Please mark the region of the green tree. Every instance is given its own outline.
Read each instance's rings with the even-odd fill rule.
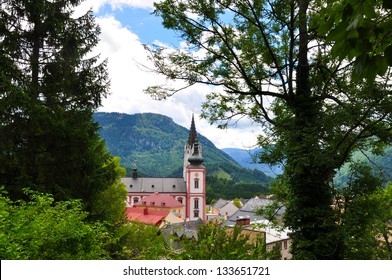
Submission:
[[[259,143],[265,150],[262,160],[271,164],[284,162],[289,194],[285,223],[292,231],[292,251],[295,259],[341,259],[342,242],[339,232],[336,210],[331,207],[334,191],[332,180],[337,169],[347,162],[355,149],[369,147],[376,152],[381,152],[384,143],[391,140],[391,123],[392,97],[388,83],[389,75],[380,78],[374,83],[369,84],[364,81],[350,82],[353,67],[333,58],[330,51],[331,47],[325,39],[316,32],[321,5],[316,1],[301,0],[247,1],[206,0],[182,1],[167,0],[156,4],[155,14],[162,17],[165,27],[175,30],[187,44],[175,50],[157,46],[146,46],[158,72],[165,75],[169,80],[182,80],[188,87],[197,83],[217,86],[208,93],[203,108],[203,116],[213,122],[224,121],[219,125],[225,127],[234,117],[245,116],[262,125]],[[145,90],[156,98],[166,98],[179,90],[165,85],[154,85]]]
[[[354,69],[353,74],[354,79],[367,78],[370,80],[374,80],[377,74],[382,76],[387,72],[388,66],[392,66],[392,5],[390,0],[365,0],[361,1],[349,0],[338,1],[332,0],[330,1],[323,1],[324,7],[321,11],[319,21],[320,22],[319,31],[322,34],[327,34],[327,41],[333,43],[332,52],[333,57],[337,57],[341,60],[346,59],[353,62]]]
[[[243,233],[242,227],[238,226],[232,228],[224,227],[220,223],[211,222],[209,223],[204,223],[198,230],[198,240],[188,239],[184,239],[180,240],[181,248],[182,252],[177,255],[173,255],[174,258],[200,260],[249,260],[275,258],[274,253],[270,254],[266,253],[264,242],[264,235],[261,231],[253,240],[250,237],[249,233]]]
[[[97,224],[90,224],[86,222],[88,214],[82,210],[83,206],[82,202],[78,200],[61,201],[56,203],[51,195],[43,194],[27,190],[25,192],[30,201],[28,202],[20,200],[16,201],[9,199],[2,187],[0,197],[0,255],[1,259],[70,259],[102,259],[105,255],[105,249],[101,241],[97,237],[103,234],[107,230]]]
[[[100,60],[99,56],[92,56],[91,52],[98,42],[99,29],[95,22],[91,10],[80,17],[73,17],[73,9],[81,2],[77,0],[48,1],[44,0],[33,1],[29,0],[15,1],[1,1],[0,42],[0,59],[2,63],[0,69],[1,88],[0,97],[0,183],[6,186],[12,198],[19,198],[23,196],[21,189],[26,187],[55,195],[55,199],[81,198],[86,203],[86,210],[92,211],[94,200],[114,184],[119,176],[111,154],[106,151],[105,143],[99,137],[97,124],[93,122],[92,114],[101,104],[101,100],[108,94],[109,84],[105,61]]]
[[[382,188],[382,180],[374,176],[371,171],[371,167],[367,166],[362,163],[357,163],[351,167],[350,177],[346,185],[339,189],[336,198],[336,204],[339,210],[342,236],[344,242],[343,253],[343,258],[348,259],[392,259],[392,252],[390,243],[391,233],[391,224],[392,214],[391,210],[392,200],[391,191],[392,189],[390,183],[386,188]]]

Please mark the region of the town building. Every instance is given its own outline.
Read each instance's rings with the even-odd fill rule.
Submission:
[[[120,179],[125,185],[128,193],[127,198],[127,207],[141,206],[148,209],[153,205],[147,205],[147,197],[158,194],[169,195],[183,205],[181,210],[182,218],[186,221],[191,221],[201,219],[206,221],[206,169],[203,164],[204,160],[202,153],[202,148],[198,141],[197,133],[194,120],[194,115],[192,118],[188,140],[184,148],[183,174],[183,178],[170,178],[140,177],[138,175],[136,166],[133,170],[132,177],[127,177]],[[139,204],[143,199],[146,203],[144,206]]]
[[[168,210],[161,210],[145,208],[128,207],[126,210],[126,217],[128,221],[137,222],[156,226],[160,228],[168,224],[174,224],[183,222],[183,220],[172,213]]]
[[[273,203],[272,200],[264,198],[251,198],[246,204],[227,219],[223,224],[223,226],[231,227],[238,226],[242,226],[242,232],[250,236],[250,240],[256,240],[262,234],[267,251],[271,251],[276,246],[278,247],[282,258],[284,260],[293,258],[290,252],[292,239],[289,236],[290,231],[286,228],[280,227],[274,227],[271,222],[264,217],[259,215],[256,213],[259,208],[267,206]],[[281,207],[276,213],[276,218],[280,221],[285,210],[285,207]]]

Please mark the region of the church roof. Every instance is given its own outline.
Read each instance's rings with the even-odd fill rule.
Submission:
[[[193,146],[194,143],[197,142],[197,134],[194,120],[194,116],[192,113],[192,118],[190,130],[189,132],[188,143],[189,146]]]
[[[149,206],[153,207],[170,208],[176,208],[183,207],[183,204],[176,200],[176,199],[169,195],[165,194],[154,193],[134,204],[134,206]]]
[[[153,193],[157,192],[162,193],[186,193],[187,191],[186,184],[183,178],[159,178],[139,177],[135,178],[131,177],[125,177],[120,180],[126,185],[126,190],[129,192],[138,193],[142,192],[149,193]]]

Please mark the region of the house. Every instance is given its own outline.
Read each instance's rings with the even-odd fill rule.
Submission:
[[[228,218],[224,224],[226,226],[233,225],[237,223],[237,219],[240,217],[248,217],[251,223],[252,222],[253,222],[261,220],[265,220],[265,217],[256,214],[257,209],[267,206],[273,203],[273,201],[269,199],[265,198],[251,198],[253,199],[249,199],[243,207],[235,212]],[[281,207],[276,214],[277,219],[281,219],[285,211],[285,207]]]
[[[140,177],[138,175],[136,166],[133,170],[132,177],[127,177],[120,179],[125,185],[128,193],[127,198],[127,207],[132,207],[142,200],[155,193],[169,195],[182,204],[182,216],[185,220],[189,221],[201,219],[206,221],[206,169],[203,164],[204,160],[202,156],[202,146],[199,144],[194,120],[194,116],[192,116],[191,126],[187,143],[184,148],[183,177],[179,178],[170,178]]]
[[[253,240],[261,234],[264,234],[264,240],[267,251],[271,251],[275,246],[279,246],[282,259],[291,259],[292,257],[290,252],[291,242],[289,235],[290,231],[286,228],[282,228],[281,230],[277,230],[276,228],[272,227],[271,222],[264,217],[256,214],[257,209],[272,204],[272,200],[265,198],[252,198],[240,209],[237,211],[223,223],[223,226],[234,227],[235,225],[243,227],[243,232],[250,235],[250,239]],[[278,220],[282,218],[286,207],[281,207],[276,214]]]
[[[251,222],[250,221],[249,217],[237,217],[237,223],[228,225],[228,227],[241,226],[243,234],[248,235],[251,242],[255,242],[261,238],[264,242],[267,252],[272,251],[276,245],[278,246],[281,256],[281,260],[288,260],[292,258],[292,255],[290,251],[291,245],[291,239],[289,236],[290,231],[286,228],[278,229],[271,225],[270,221],[264,219]]]
[[[237,206],[235,206],[232,200],[217,199],[219,200],[212,205],[211,206],[211,214],[220,216],[221,217],[225,217],[227,218],[231,216],[237,211],[239,210]]]
[[[166,194],[158,193],[154,193],[133,204],[133,207],[138,208],[147,208],[153,210],[166,210],[170,212],[179,218],[185,219],[185,214],[183,204],[170,195]]]
[[[126,216],[128,221],[137,222],[162,227],[167,224],[175,223],[179,223],[183,221],[181,218],[176,217],[173,213],[168,210],[160,210],[144,208],[135,208],[137,207],[132,208],[128,207],[130,208],[126,208]]]

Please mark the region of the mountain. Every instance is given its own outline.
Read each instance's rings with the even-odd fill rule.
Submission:
[[[353,162],[364,162],[371,167],[373,171],[376,176],[382,176],[383,179],[385,179],[385,182],[392,182],[392,146],[388,146],[384,151],[384,155],[380,156],[374,155],[367,151],[363,153],[358,151],[353,153],[352,158]],[[336,185],[340,187],[344,185],[348,181],[349,175],[349,164],[345,164],[337,173],[334,179]]]
[[[94,113],[94,118],[101,128],[100,133],[101,137],[105,140],[109,150],[112,154],[121,158],[121,165],[127,168],[128,172],[133,168],[134,163],[138,168],[138,172],[147,176],[160,177],[182,177],[184,144],[188,141],[189,130],[175,123],[171,118],[159,114],[147,113],[130,115],[118,113]],[[207,175],[227,179],[237,183],[238,182],[260,183],[267,184],[271,179],[262,172],[253,170],[248,170],[242,167],[226,153],[215,147],[213,143],[205,137],[198,133],[198,140],[202,147],[202,151],[205,162],[204,163],[207,168]]]
[[[258,154],[263,152],[263,149],[259,148],[249,149],[251,150],[232,148],[226,148],[222,150],[234,159],[239,165],[243,167],[251,170],[255,169],[261,171],[270,177],[274,178],[283,172],[282,166],[277,165],[273,166],[266,164],[255,163],[255,158]]]

